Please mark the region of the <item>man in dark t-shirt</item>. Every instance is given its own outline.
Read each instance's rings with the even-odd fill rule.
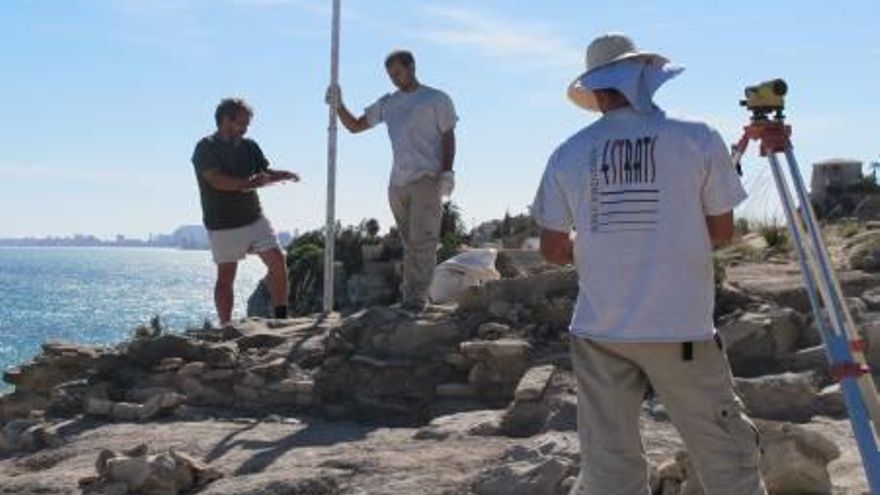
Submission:
[[[299,181],[296,173],[272,169],[256,142],[245,137],[253,112],[247,103],[240,99],[223,99],[215,111],[217,132],[201,139],[196,146],[192,159],[200,192],[204,223],[209,235],[214,260],[218,267],[214,296],[220,324],[225,325],[231,320],[234,298],[233,288],[238,262],[250,253],[258,254],[268,268],[268,284],[276,318],[286,318],[289,289],[285,259],[272,226],[264,216],[256,190],[267,185],[288,180]]]

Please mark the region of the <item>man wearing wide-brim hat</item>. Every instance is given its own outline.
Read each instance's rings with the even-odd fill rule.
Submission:
[[[746,196],[720,134],[706,124],[669,117],[653,103],[653,94],[663,83],[682,72],[661,55],[639,51],[631,39],[618,33],[594,39],[587,51],[587,70],[569,86],[569,98],[580,107],[602,113],[600,118],[564,142],[551,156],[531,211],[541,230],[541,250],[546,260],[561,264],[575,263],[579,276],[579,295],[571,325],[572,362],[578,385],[578,424],[582,462],[581,473],[571,495],[647,495],[648,467],[639,431],[641,403],[649,382],[658,394],[689,449],[699,479],[708,495],[766,495],[759,469],[759,437],[735,393],[729,364],[713,325],[714,287],[712,249],[732,240],[733,210]]]

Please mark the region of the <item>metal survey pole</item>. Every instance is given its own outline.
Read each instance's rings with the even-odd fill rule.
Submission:
[[[329,118],[327,150],[327,195],[325,237],[324,264],[323,311],[325,315],[330,314],[334,308],[334,290],[335,232],[336,221],[335,214],[335,199],[337,152],[337,115],[339,104],[339,93],[333,90],[329,108]],[[341,0],[332,0],[331,55],[330,85],[334,88],[338,87],[339,63],[340,12],[341,6]]]

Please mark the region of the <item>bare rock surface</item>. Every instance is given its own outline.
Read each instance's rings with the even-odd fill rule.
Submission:
[[[745,379],[739,378],[735,380],[736,390],[752,415],[759,418],[803,422],[809,421],[811,417],[817,413],[816,403],[819,399],[820,391],[810,373],[787,373],[779,375],[774,375]]]
[[[48,455],[44,453],[44,464],[28,456],[0,461],[0,493],[13,495],[50,494],[79,494],[78,480],[95,475],[96,456],[103,450],[123,452],[137,445],[137,441],[148,441],[154,451],[174,449],[198,458],[226,476],[201,493],[220,494],[399,494],[410,493],[443,494],[462,486],[483,467],[510,446],[510,440],[501,438],[461,437],[449,442],[424,441],[413,439],[414,430],[377,428],[350,423],[314,421],[270,422],[213,420],[200,422],[177,422],[147,425],[131,424],[81,424],[79,433],[69,438],[69,444]]]
[[[760,375],[777,367],[780,359],[796,351],[807,322],[794,309],[765,304],[746,308],[721,319],[718,326],[718,331],[723,341],[734,372],[739,375]]]
[[[467,291],[458,306],[431,307],[418,315],[394,306],[376,306],[342,316],[293,318],[284,320],[249,319],[221,329],[204,329],[175,334],[143,334],[115,347],[81,346],[59,342],[46,344],[40,356],[4,374],[15,392],[0,397],[0,495],[78,494],[99,488],[103,493],[161,495],[184,493],[257,495],[476,494],[565,495],[579,472],[575,386],[568,353],[568,324],[577,288],[573,270],[516,270],[518,278],[502,279]],[[774,494],[821,493],[856,495],[867,490],[861,465],[848,422],[830,418],[846,418],[839,388],[831,382],[796,267],[790,263],[745,263],[728,268],[728,284],[719,292],[718,327],[733,362],[738,387],[753,416],[800,423],[759,422],[768,450],[762,465]],[[682,442],[657,396],[645,402],[642,424],[654,495],[698,495]],[[856,312],[872,363],[880,362],[880,318],[873,301],[880,275],[848,270],[840,278]],[[177,473],[182,484],[161,483],[170,478],[155,473]]]
[[[197,465],[224,475],[199,493],[268,495],[272,494],[397,495],[416,493],[429,495],[515,493],[531,495],[563,495],[566,481],[577,473],[579,456],[576,432],[550,432],[522,440],[485,434],[490,432],[469,430],[473,423],[464,421],[456,432],[441,438],[419,437],[420,429],[390,428],[310,418],[273,417],[260,420],[234,418],[145,424],[110,424],[84,420],[66,426],[66,445],[0,460],[0,495],[80,494],[79,481],[96,475],[96,461],[103,450],[125,452],[147,441],[152,452],[176,451],[194,459]],[[797,427],[780,423],[759,423],[769,446],[765,471],[777,485],[829,480],[831,492],[774,492],[779,493],[827,493],[853,495],[862,493],[865,486],[860,464],[846,422],[824,420]],[[651,465],[661,466],[684,447],[671,424],[645,416],[641,424]],[[825,479],[823,466],[839,452],[841,457],[832,460]],[[481,420],[493,417],[493,411],[485,411]]]
[[[276,493],[381,494],[434,494],[465,493],[482,471],[514,460],[514,452],[536,450],[552,463],[565,461],[567,474],[576,463],[577,443],[575,432],[551,434],[555,437],[518,440],[463,431],[440,440],[418,438],[418,429],[377,427],[348,422],[329,422],[319,419],[273,418],[269,420],[234,419],[136,424],[108,424],[84,419],[67,427],[66,445],[36,454],[18,456],[0,461],[0,493],[20,495],[43,494],[79,494],[78,481],[95,475],[95,462],[102,450],[125,452],[146,441],[154,453],[172,450],[185,453],[226,476],[199,493],[272,494]],[[656,458],[666,457],[682,445],[669,425],[645,419],[647,444]]]
[[[798,266],[794,262],[781,264],[771,263],[743,264],[726,268],[729,283],[734,286],[751,295],[775,302],[783,306],[789,307],[807,314],[810,310],[810,304]],[[880,285],[880,275],[856,270],[848,270],[837,273],[845,295],[851,297],[857,297],[870,288]]]

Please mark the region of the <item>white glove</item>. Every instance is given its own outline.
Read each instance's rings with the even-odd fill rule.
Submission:
[[[342,102],[342,96],[341,87],[338,85],[329,85],[326,91],[325,98],[326,104],[331,105],[333,104],[334,98],[336,98],[336,100],[340,105]]]
[[[446,198],[450,198],[455,188],[455,175],[454,171],[445,171],[440,174],[439,179],[439,185],[441,197]]]

